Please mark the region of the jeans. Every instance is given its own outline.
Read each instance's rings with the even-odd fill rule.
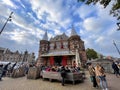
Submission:
[[[99,76],[100,82],[100,86],[103,90],[104,89],[108,88],[107,82],[105,76]]]
[[[91,76],[92,81],[93,85],[93,87],[98,87],[97,80],[96,82],[96,77],[95,76]]]
[[[62,84],[64,87],[65,80],[64,76],[63,78],[62,76]]]

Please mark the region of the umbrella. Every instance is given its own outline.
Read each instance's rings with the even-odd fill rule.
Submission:
[[[78,51],[78,49],[76,49],[76,65],[80,67],[81,66],[80,57]]]

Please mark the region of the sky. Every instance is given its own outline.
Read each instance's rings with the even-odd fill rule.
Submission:
[[[0,36],[0,47],[7,48],[8,48],[12,51],[20,50],[19,51],[19,52],[23,52],[26,50],[30,52],[30,53],[34,52],[37,59],[39,48],[39,42],[42,38],[46,30],[47,30],[49,39],[55,35],[59,35],[63,33],[66,33],[66,35],[70,36],[70,32],[72,28],[72,24],[77,33],[81,38],[84,42],[86,50],[87,48],[91,48],[93,49],[99,53],[106,56],[120,57],[120,56],[115,47],[113,44],[113,39],[115,42],[119,49],[120,49],[120,31],[117,31],[116,20],[116,18],[109,14],[109,11],[112,5],[112,3],[106,8],[104,9],[99,3],[95,5],[84,5],[86,4],[79,2],[78,4],[77,0],[0,0],[0,31],[9,16],[11,12],[13,12],[12,17],[12,21],[9,21],[4,29],[4,30]]]

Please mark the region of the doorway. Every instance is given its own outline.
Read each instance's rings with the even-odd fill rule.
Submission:
[[[54,63],[55,65],[60,66],[61,66],[62,60],[62,56],[55,56],[54,59],[55,62]]]

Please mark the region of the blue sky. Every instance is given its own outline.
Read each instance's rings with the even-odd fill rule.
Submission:
[[[120,57],[114,45],[113,46],[113,41],[114,39],[116,43],[119,49],[120,49],[120,31],[117,31],[116,20],[115,18],[109,15],[109,11],[111,7],[112,3],[105,9],[100,5],[98,4],[94,6],[92,5],[88,6],[82,3],[77,3],[77,0],[0,0],[0,27],[1,29],[3,25],[11,12],[14,12],[12,16],[12,22],[9,22],[0,36],[0,47],[8,48],[12,50],[13,51],[19,50],[21,52],[25,52],[23,51],[28,50],[30,52],[35,52],[36,56],[38,56],[39,42],[42,38],[46,30],[47,30],[49,39],[53,36],[61,34],[64,32],[69,36],[70,35],[70,31],[73,24],[76,31],[81,37],[82,41],[83,39],[85,43],[85,48],[92,48],[96,50],[98,52],[106,56],[109,56]]]

